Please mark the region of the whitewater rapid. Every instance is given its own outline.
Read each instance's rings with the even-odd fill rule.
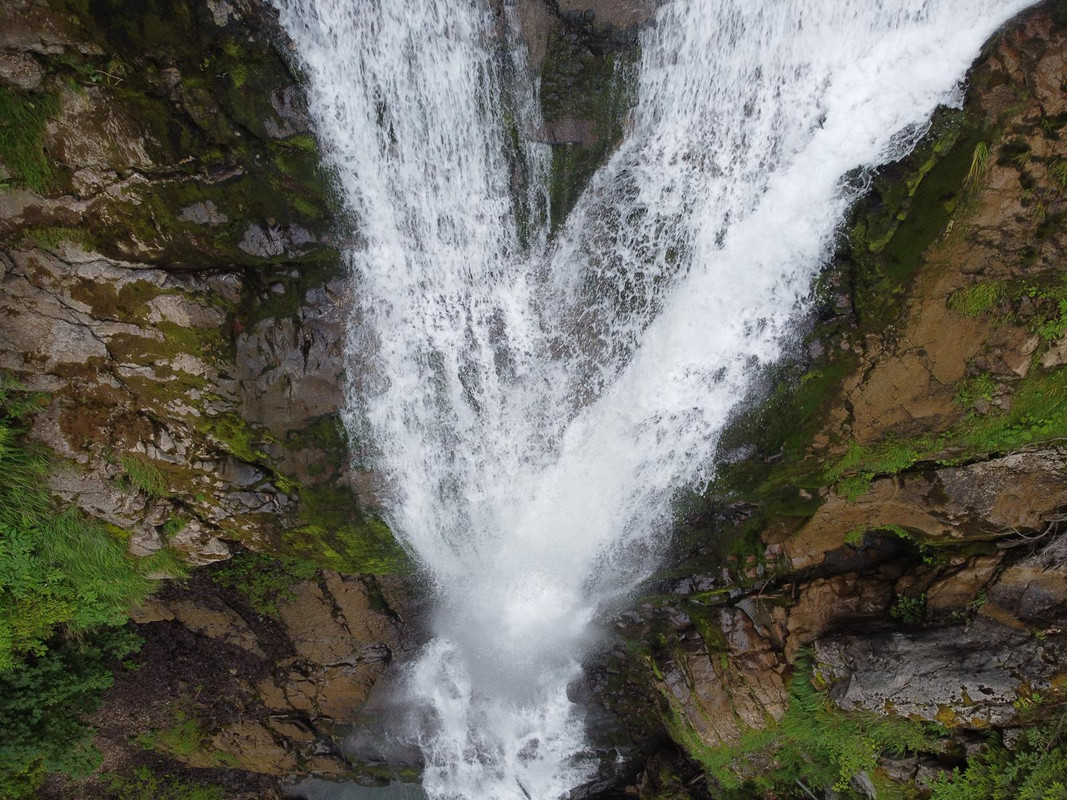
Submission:
[[[386,519],[430,579],[437,601],[432,638],[406,676],[406,692],[421,713],[412,730],[425,756],[424,786],[433,799],[552,800],[588,779],[594,769],[579,708],[566,696],[594,639],[597,612],[626,597],[654,565],[670,526],[671,495],[710,477],[718,432],[747,389],[755,367],[777,358],[857,189],[856,172],[902,156],[918,139],[937,104],[959,104],[960,80],[985,39],[1029,0],[670,0],[642,31],[635,103],[624,142],[595,176],[566,223],[550,238],[546,229],[549,150],[537,140],[538,105],[511,10],[497,20],[486,0],[274,0],[307,74],[311,113],[360,241],[347,252],[355,304],[348,349],[349,401],[346,423],[387,488]]]

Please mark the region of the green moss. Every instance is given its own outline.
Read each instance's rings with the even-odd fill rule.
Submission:
[[[546,55],[541,68],[541,93],[544,118],[550,122],[568,116],[593,123],[595,141],[591,144],[563,144],[553,148],[549,189],[551,209],[551,226],[553,230],[566,218],[593,174],[615,148],[623,135],[623,120],[633,104],[634,70],[638,54],[634,47],[620,48],[605,39],[593,44],[577,36],[558,24],[549,33]]]
[[[927,452],[933,448],[933,439],[904,440],[888,439],[877,444],[864,446],[851,441],[845,456],[827,470],[825,477],[828,483],[838,483],[838,490],[849,499],[854,499],[865,492],[868,485],[875,476],[896,474],[910,468]]]
[[[287,446],[295,450],[308,448],[318,450],[325,454],[327,462],[336,469],[343,467],[349,456],[348,435],[339,414],[329,414],[313,419],[303,430],[291,432],[286,441]],[[318,466],[321,471],[321,465],[311,465],[309,472]]]
[[[79,278],[70,291],[72,298],[89,306],[94,316],[126,322],[142,324],[147,321],[150,302],[166,292],[151,281],[138,280],[129,282],[116,289],[114,284],[110,282]]]
[[[202,417],[193,422],[198,430],[212,438],[225,450],[241,460],[250,463],[267,463],[270,459],[260,447],[270,436],[265,432],[259,432],[240,416],[232,412],[212,417]]]
[[[302,558],[343,573],[386,574],[409,571],[410,562],[384,521],[362,510],[356,498],[350,490],[340,487],[301,487],[299,517],[305,524],[282,534],[286,549]]]
[[[332,252],[318,260],[302,265],[297,270],[287,267],[278,269],[268,268],[248,276],[248,284],[238,312],[240,323],[244,328],[252,328],[262,320],[296,318],[307,305],[307,292],[321,287],[343,274],[343,267],[338,253]],[[281,291],[275,291],[275,287],[281,287]]]
[[[0,86],[0,159],[11,174],[11,179],[15,184],[40,194],[46,193],[53,186],[53,165],[44,150],[44,134],[48,120],[58,112],[59,105],[55,95],[44,93],[31,94]]]
[[[853,214],[848,257],[852,263],[853,304],[863,330],[880,332],[897,316],[906,288],[921,265],[925,251],[944,230],[965,191],[976,148],[983,134],[971,124],[963,112],[943,111],[935,119],[931,134],[902,162],[886,167],[875,177],[873,191]]]

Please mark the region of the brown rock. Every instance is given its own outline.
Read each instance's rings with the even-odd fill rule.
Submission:
[[[967,560],[960,568],[935,582],[926,592],[928,611],[932,613],[955,611],[968,608],[976,599],[982,590],[991,580],[1000,562],[999,556],[978,556]]]
[[[1027,623],[1036,623],[1056,620],[1061,623],[1067,611],[1067,534],[1062,534],[1042,551],[1005,570],[989,591],[988,601],[990,605]]]
[[[844,623],[870,619],[885,619],[891,600],[891,584],[884,578],[876,576],[866,577],[853,573],[813,581],[801,587],[797,600],[788,615],[785,655],[788,662],[792,662],[800,649],[814,641],[825,632]]]

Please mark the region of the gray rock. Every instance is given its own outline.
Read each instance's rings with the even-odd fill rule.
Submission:
[[[1048,687],[1056,665],[1067,659],[1067,635],[1049,636],[1042,642],[1027,634],[981,617],[971,625],[907,633],[897,632],[867,635],[838,635],[816,641],[813,654],[817,673],[830,687],[830,697],[844,710],[861,709],[893,713],[967,727],[1003,726],[1012,722],[1017,712],[1013,705],[1022,686],[1039,691]]]
[[[230,220],[225,214],[219,211],[213,201],[199,202],[183,208],[178,216],[179,220],[201,225],[216,226],[226,223]]]
[[[284,226],[251,224],[246,230],[239,248],[250,255],[260,258],[273,258],[284,254],[291,255],[300,255],[304,250],[303,246],[311,243],[315,240],[307,230],[298,225]]]
[[[44,70],[33,57],[25,53],[18,53],[2,52],[0,56],[0,83],[8,85],[26,91],[31,91],[39,88],[44,76]]]

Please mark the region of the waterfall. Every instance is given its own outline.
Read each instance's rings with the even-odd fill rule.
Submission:
[[[407,691],[425,716],[416,733],[426,758],[424,785],[432,798],[551,800],[583,782],[592,770],[580,711],[566,695],[593,640],[597,611],[627,596],[650,571],[669,529],[672,493],[708,479],[718,432],[748,387],[754,366],[776,359],[856,190],[844,177],[903,155],[916,142],[937,104],[960,102],[959,81],[986,38],[1029,0],[670,0],[642,32],[635,107],[625,141],[593,179],[568,220],[550,240],[544,228],[545,147],[513,144],[513,132],[537,129],[535,89],[516,67],[516,40],[483,0],[274,0],[308,75],[311,109],[326,156],[337,174],[359,241],[347,252],[355,306],[349,352],[351,388],[347,423],[387,486],[386,518],[428,576],[437,600],[433,634],[407,677]]]

